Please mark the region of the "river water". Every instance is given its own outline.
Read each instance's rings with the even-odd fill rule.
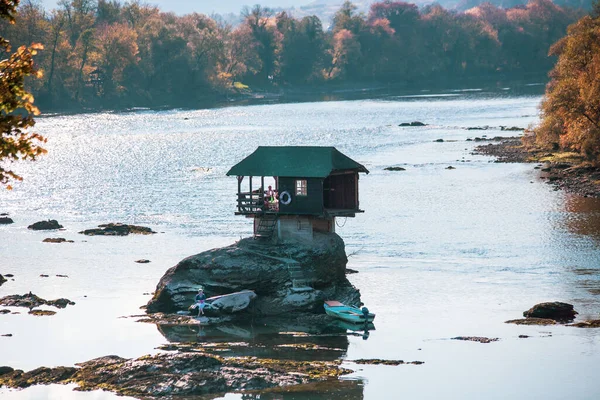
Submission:
[[[561,326],[533,327],[504,324],[540,301],[562,301],[574,304],[582,319],[600,317],[600,202],[559,193],[539,179],[534,165],[493,163],[491,157],[471,155],[475,143],[467,138],[502,135],[499,126],[527,127],[537,121],[540,96],[509,89],[501,91],[470,91],[426,92],[359,100],[237,106],[206,110],[137,111],[44,117],[38,120],[37,131],[48,138],[48,154],[34,163],[15,164],[25,180],[0,193],[0,212],[8,212],[16,223],[0,227],[0,273],[15,276],[0,287],[0,296],[30,292],[47,299],[66,297],[78,303],[50,317],[35,317],[25,313],[0,315],[0,334],[12,333],[13,337],[0,337],[0,364],[27,370],[42,366],[71,365],[110,353],[130,358],[159,351],[155,348],[170,341],[244,340],[250,344],[245,354],[310,359],[344,359],[343,366],[356,371],[336,384],[311,386],[292,393],[263,393],[254,399],[386,399],[397,398],[524,399],[600,399],[597,367],[600,363],[600,331]],[[362,213],[355,218],[339,219],[337,231],[345,241],[350,267],[360,272],[348,277],[361,291],[363,300],[378,318],[368,337],[342,329],[338,336],[294,336],[255,327],[224,327],[220,330],[179,332],[121,317],[139,313],[164,272],[183,258],[251,235],[252,221],[234,215],[236,181],[225,172],[260,145],[332,145],[371,170],[359,180]],[[70,386],[50,385],[18,391],[1,389],[0,397],[14,399],[110,399],[118,397],[107,392],[75,393]],[[78,232],[109,221],[146,225],[161,233],[149,236],[85,237]],[[276,351],[285,337],[329,346],[329,352]],[[41,219],[57,219],[66,229],[57,233],[31,232],[26,226]],[[426,362],[421,365],[378,366],[353,363],[364,357]],[[501,339],[489,344],[449,340],[457,336],[484,336]],[[42,243],[43,238],[61,236],[76,242],[60,244]],[[399,123],[420,120],[430,125],[423,127],[398,127]],[[405,172],[384,171],[387,166],[404,166]],[[465,129],[478,126],[492,126],[486,132]],[[225,394],[225,399],[241,399],[241,394]],[[148,265],[133,262],[141,258],[152,260]]]

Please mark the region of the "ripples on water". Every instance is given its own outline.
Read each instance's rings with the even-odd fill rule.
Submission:
[[[513,338],[523,332],[539,337],[539,329],[507,326],[502,321],[520,317],[521,312],[540,301],[559,300],[573,303],[584,316],[599,314],[599,203],[566,196],[538,180],[532,165],[491,163],[488,157],[470,155],[474,143],[465,140],[483,134],[491,137],[506,133],[498,130],[466,131],[467,126],[526,126],[536,122],[540,96],[498,96],[483,92],[454,92],[444,96],[428,94],[365,100],[248,106],[203,110],[144,111],[57,116],[39,119],[36,129],[48,139],[48,154],[36,162],[16,165],[26,180],[0,195],[0,211],[9,212],[18,224],[0,228],[2,270],[21,278],[0,288],[0,294],[29,291],[48,296],[79,297],[77,308],[57,314],[45,340],[25,333],[41,329],[39,319],[21,319],[6,364],[28,369],[44,364],[68,364],[111,353],[134,357],[150,351],[166,339],[155,330],[128,321],[114,322],[116,317],[136,312],[165,270],[183,257],[251,234],[252,222],[234,215],[236,181],[224,173],[260,145],[309,145],[334,146],[372,171],[360,180],[360,202],[366,213],[349,220],[338,219],[337,231],[346,241],[350,267],[361,271],[349,278],[363,293],[363,300],[378,314],[376,328],[367,341],[351,335],[341,355],[349,360],[360,358],[391,358],[427,361],[423,366],[383,367],[364,366],[352,378],[363,378],[338,397],[384,399],[392,389],[411,398],[439,398],[442,392],[428,384],[433,379],[464,398],[478,398],[500,384],[503,398],[522,398],[509,387],[494,380],[493,375],[507,382],[539,369],[539,355],[554,349],[550,373],[576,375],[571,385],[561,386],[556,382],[532,383],[532,389],[548,398],[600,396],[598,385],[584,387],[600,354],[597,334],[559,327],[555,339],[530,340],[529,346]],[[89,238],[85,244],[75,231],[112,221],[149,225],[165,234],[139,238]],[[53,247],[40,243],[43,236],[23,229],[27,224],[45,218],[58,219],[78,243]],[[503,341],[474,349],[469,343],[452,344],[439,340],[459,335],[501,336]],[[45,271],[70,273],[70,280],[40,282],[38,275]],[[74,317],[87,322],[88,330],[66,335],[63,330]],[[419,120],[430,125],[426,127],[397,127],[399,123]],[[143,257],[153,259],[144,269],[130,261]],[[405,172],[383,171],[390,165],[403,165]],[[36,346],[19,340],[19,334],[40,342]],[[63,353],[49,348],[60,344],[65,346]],[[326,388],[320,388],[321,398],[330,398]],[[98,313],[96,322],[89,316],[90,310]],[[513,357],[521,357],[519,365],[512,364]],[[587,357],[572,358],[583,351]]]

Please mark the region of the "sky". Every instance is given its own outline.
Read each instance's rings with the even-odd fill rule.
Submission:
[[[230,13],[238,14],[245,5],[250,6],[258,3],[266,7],[299,7],[313,2],[315,0],[143,0],[142,2],[158,6],[161,11],[168,12],[174,12],[181,15],[193,12],[197,12],[205,14],[218,13],[225,14]],[[46,9],[52,9],[56,7],[58,0],[41,0]]]

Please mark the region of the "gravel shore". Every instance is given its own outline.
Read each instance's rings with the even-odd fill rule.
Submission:
[[[523,144],[521,138],[516,137],[504,139],[498,142],[489,143],[477,146],[473,153],[493,156],[497,158],[496,162],[510,163],[514,162],[525,163],[536,163],[535,169],[538,169],[540,173],[539,178],[561,190],[581,196],[600,198],[600,168],[584,162],[582,157],[575,153],[563,152],[550,152],[546,150],[534,149],[528,149]]]

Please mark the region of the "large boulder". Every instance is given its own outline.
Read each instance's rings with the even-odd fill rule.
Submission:
[[[28,229],[33,230],[50,230],[61,229],[64,227],[63,226],[59,224],[57,220],[46,220],[44,221],[40,221],[36,222],[31,225],[28,226]]]
[[[252,290],[258,295],[247,311],[255,315],[278,315],[304,313],[323,313],[323,300],[334,299],[349,304],[360,305],[360,292],[350,284],[345,275],[347,260],[342,239],[336,233],[315,233],[313,241],[309,243],[289,243],[277,245],[259,242],[251,238],[243,239],[230,246],[211,250],[186,258],[168,270],[158,283],[154,296],[147,305],[147,312],[165,312],[170,313],[186,310],[194,301],[194,297],[199,287],[203,287],[208,297],[246,290]]]
[[[572,321],[578,313],[574,309],[573,305],[567,303],[557,302],[547,302],[534,305],[532,308],[524,312],[523,316],[527,318],[538,318],[549,319],[561,322]]]

